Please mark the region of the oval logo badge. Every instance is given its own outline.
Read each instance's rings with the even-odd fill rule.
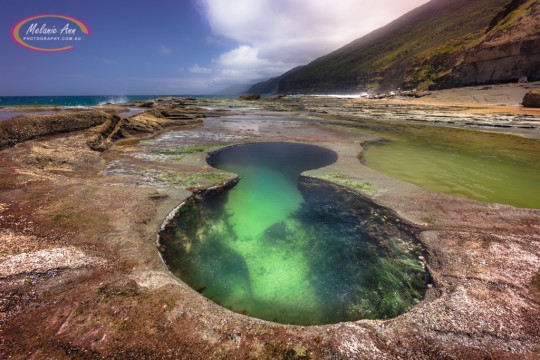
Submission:
[[[28,17],[16,23],[11,30],[11,36],[14,42],[27,49],[44,52],[58,52],[72,50],[76,44],[83,40],[85,36],[90,35],[90,29],[85,23],[75,18],[68,16],[56,14],[46,14]]]

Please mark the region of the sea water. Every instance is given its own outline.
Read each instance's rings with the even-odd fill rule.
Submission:
[[[99,95],[95,96],[0,96],[0,107],[5,106],[41,106],[45,105],[56,106],[92,106],[110,104],[120,104],[135,101],[143,101],[153,99],[160,97],[172,96],[181,97],[206,98],[231,98],[233,97],[220,96],[198,95],[115,95]]]

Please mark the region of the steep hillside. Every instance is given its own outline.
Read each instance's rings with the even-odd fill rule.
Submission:
[[[278,91],[279,83],[282,79],[293,74],[295,72],[301,69],[304,66],[298,66],[288,71],[281,76],[275,77],[265,81],[257,83],[250,87],[247,93],[269,94],[273,94]]]
[[[540,1],[514,0],[500,13],[494,18],[486,34],[477,45],[464,52],[460,62],[445,75],[435,80],[431,88],[443,88],[470,85],[514,81],[524,75],[530,80],[540,80]]]
[[[408,13],[391,23],[333,52],[314,61],[280,81],[278,93],[320,93],[394,89],[399,87],[408,88],[449,87],[472,84],[509,81],[518,78],[523,72],[531,78],[538,78],[538,62],[535,54],[538,50],[538,18],[539,0],[434,0]],[[492,71],[500,64],[504,68]]]

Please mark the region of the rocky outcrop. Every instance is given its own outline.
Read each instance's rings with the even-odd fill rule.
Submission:
[[[212,116],[212,112],[203,107],[207,105],[206,99],[188,98],[162,97],[151,101],[135,102],[130,103],[130,105],[148,109],[153,109],[148,112],[158,118],[162,118],[172,120],[192,120],[204,118],[208,115]]]
[[[105,123],[107,120],[111,120],[114,116],[101,111],[94,110],[90,111],[83,111],[58,114],[36,115],[24,115],[0,122],[0,149],[12,146],[18,143],[46,136],[86,129]]]
[[[252,94],[244,95],[243,95],[238,98],[241,100],[249,100],[247,101],[259,100],[261,97],[261,95],[257,93]]]
[[[90,148],[97,151],[104,151],[110,148],[115,141],[127,138],[138,138],[150,135],[169,127],[181,126],[200,125],[203,118],[212,113],[202,108],[206,100],[202,99],[165,97],[151,101],[137,102],[131,103],[131,105],[150,109],[152,109],[144,113],[128,118],[122,118],[115,116],[97,129],[95,136],[89,139],[87,143]]]
[[[522,103],[524,107],[536,108],[540,108],[540,90],[533,90],[529,92],[524,96],[523,103]]]
[[[205,117],[205,114],[199,109],[184,109],[186,108],[180,109],[162,108],[160,109],[153,110],[149,113],[158,118],[162,118],[172,120],[192,120]]]
[[[436,80],[432,88],[445,88],[461,86],[507,82],[516,82],[522,77],[526,77],[530,81],[540,80],[540,2],[534,1],[513,0],[505,10],[497,15],[490,25],[490,29],[483,40],[476,46],[464,54],[464,60],[451,73]]]
[[[540,39],[531,39],[533,40],[518,41],[490,47],[480,47],[474,51],[466,55],[464,63],[458,67],[448,76],[441,78],[431,89],[437,89],[461,86],[499,83],[508,82],[517,82],[521,76],[525,76],[530,80],[540,80]]]
[[[97,131],[96,135],[90,138],[87,143],[90,148],[97,151],[104,151],[110,148],[114,142],[121,139],[139,137],[152,134],[165,128],[175,126],[183,126],[202,123],[202,120],[198,120],[188,119],[192,121],[171,120],[166,118],[159,118],[149,113],[145,113],[129,118],[122,118],[115,116],[102,125]]]

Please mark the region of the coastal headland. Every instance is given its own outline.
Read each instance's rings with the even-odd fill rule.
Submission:
[[[117,106],[53,114],[25,114],[21,117],[0,121],[0,353],[2,358],[62,359],[123,358],[242,359],[395,359],[418,358],[470,359],[537,359],[540,345],[540,210],[477,201],[433,192],[383,174],[366,166],[360,159],[366,145],[378,140],[376,135],[359,131],[356,125],[457,128],[515,136],[534,141],[540,140],[540,110],[520,107],[524,93],[539,85],[531,83],[435,91],[417,96],[393,96],[378,100],[340,97],[283,97],[250,101],[220,99],[163,98]],[[430,276],[426,296],[409,311],[393,319],[359,321],[320,326],[291,326],[264,321],[227,310],[196,292],[172,274],[162,260],[156,243],[159,231],[175,208],[191,197],[222,188],[237,180],[237,175],[216,170],[206,163],[207,153],[231,144],[282,141],[319,145],[335,151],[339,157],[335,164],[302,175],[323,179],[351,189],[359,196],[388,209],[416,230],[425,252],[423,259]],[[130,117],[121,116],[134,106],[143,111]]]

